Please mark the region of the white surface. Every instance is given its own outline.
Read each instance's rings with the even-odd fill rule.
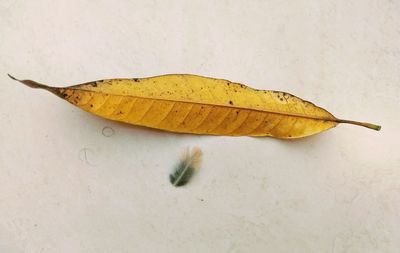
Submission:
[[[142,1],[28,1],[0,0],[0,127],[0,252],[326,252],[400,252],[400,167],[399,141],[400,77],[400,1],[320,1]],[[381,133],[344,124],[315,137],[293,141],[282,141],[269,138],[239,138],[180,135],[159,132],[110,122],[91,115],[44,91],[30,89],[10,80],[5,73],[54,85],[68,85],[105,78],[122,77],[143,77],[168,73],[189,73],[224,78],[259,88],[287,91],[324,107],[339,117],[378,123],[383,127]],[[201,170],[187,187],[178,189],[170,186],[168,174],[185,146],[197,146],[203,148],[204,160]],[[116,131],[108,138],[101,134],[105,125]]]

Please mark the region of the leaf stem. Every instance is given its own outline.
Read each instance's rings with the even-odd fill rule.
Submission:
[[[379,125],[363,122],[354,121],[350,120],[346,120],[338,119],[337,122],[340,123],[344,123],[356,125],[362,126],[364,127],[378,131],[381,129],[381,126]]]

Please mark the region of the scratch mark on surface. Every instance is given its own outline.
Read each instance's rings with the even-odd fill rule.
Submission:
[[[85,162],[86,164],[90,166],[94,166],[94,164],[90,162],[88,157],[88,153],[92,153],[93,155],[93,151],[89,148],[86,147],[82,148],[79,152],[79,156],[81,161]]]

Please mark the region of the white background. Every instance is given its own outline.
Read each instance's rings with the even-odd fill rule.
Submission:
[[[296,1],[106,1],[0,0],[0,252],[279,252],[377,252],[394,253],[400,250],[400,154],[399,150],[400,68],[400,2],[387,0],[341,1],[304,0]],[[381,124],[383,130],[378,132],[355,126],[343,125],[314,137],[292,141],[285,141],[268,138],[193,136],[160,132],[112,122],[91,115],[42,90],[33,90],[9,79],[5,73],[54,85],[64,86],[105,78],[128,77],[143,77],[172,73],[188,73],[223,78],[246,84],[255,88],[280,90],[292,93],[326,108],[338,117]],[[185,188],[174,188],[169,184],[168,174],[186,146],[200,146],[204,153],[204,161],[199,172]],[[112,127],[114,135],[107,137],[101,133],[104,127]]]

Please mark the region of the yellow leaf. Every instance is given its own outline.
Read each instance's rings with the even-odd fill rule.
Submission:
[[[182,133],[236,136],[270,136],[280,138],[299,138],[315,134],[334,127],[340,123],[348,123],[362,126],[376,130],[380,130],[380,126],[374,124],[338,119],[324,109],[290,94],[284,92],[253,89],[242,84],[232,82],[225,80],[186,74],[172,74],[147,78],[121,79],[111,79],[97,81],[61,88],[47,86],[30,80],[18,80],[11,76],[10,77],[33,88],[43,88],[53,93],[86,111],[108,119],[168,131]]]

